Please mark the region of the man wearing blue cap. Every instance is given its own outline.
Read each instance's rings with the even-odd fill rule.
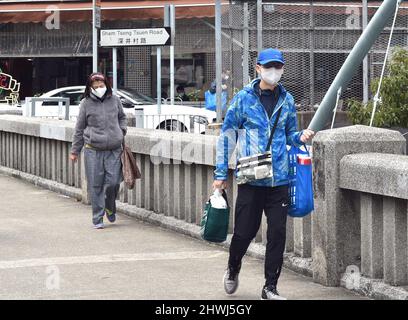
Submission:
[[[234,294],[238,288],[238,277],[241,267],[241,261],[247,250],[250,243],[255,237],[259,229],[264,211],[267,219],[267,240],[265,256],[265,284],[261,293],[262,299],[273,300],[280,300],[285,299],[277,292],[277,285],[282,266],[286,237],[286,220],[288,208],[288,155],[286,145],[301,146],[313,137],[314,131],[308,130],[297,131],[297,123],[296,110],[293,97],[279,82],[284,70],[285,61],[281,51],[274,49],[267,49],[259,52],[256,68],[259,77],[246,86],[234,96],[227,111],[217,146],[216,168],[214,174],[214,189],[225,189],[228,176],[228,162],[237,145],[237,159],[263,154],[270,152],[272,161],[270,177],[252,180],[238,185],[238,192],[235,209],[234,232],[231,242],[228,266],[224,276],[224,288],[227,294]],[[271,134],[273,139],[269,149],[266,151]]]

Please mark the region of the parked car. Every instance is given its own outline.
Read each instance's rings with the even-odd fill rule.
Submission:
[[[206,125],[216,121],[216,113],[205,109],[191,106],[175,105],[165,104],[161,105],[161,111],[159,115],[158,111],[158,107],[155,99],[142,94],[131,88],[119,88],[116,93],[121,99],[125,112],[136,115],[136,126],[139,127],[153,129],[163,129],[172,131],[204,133]],[[76,118],[79,113],[79,105],[85,90],[85,86],[74,86],[55,89],[40,96],[40,98],[58,97],[69,98],[70,102],[69,112],[70,118]],[[62,106],[58,107],[58,102],[54,101],[35,102],[36,116],[56,116],[65,114],[65,108]]]

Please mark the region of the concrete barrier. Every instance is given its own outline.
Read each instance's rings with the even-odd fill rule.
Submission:
[[[340,188],[351,190],[360,196],[355,198],[360,200],[355,207],[360,214],[361,228],[361,273],[371,278],[382,279],[388,284],[401,286],[408,285],[408,261],[407,228],[408,176],[408,157],[404,155],[396,155],[372,153],[345,156],[340,163]]]
[[[381,216],[375,216],[373,221],[368,212],[372,207],[374,211],[379,205],[376,200],[367,205],[366,192],[380,194],[384,197],[391,195],[401,198],[402,194],[396,195],[403,185],[384,187],[385,182],[393,183],[397,179],[392,162],[398,163],[407,161],[406,152],[405,140],[399,132],[363,126],[353,126],[351,127],[320,131],[313,140],[315,207],[312,224],[313,260],[313,276],[316,281],[325,285],[332,286],[339,285],[342,274],[346,272],[348,267],[355,266],[360,270],[362,263],[361,254],[367,251],[367,241],[371,241],[372,249],[381,252],[384,246],[378,238],[378,232],[377,220]],[[401,202],[390,201],[385,209],[389,219],[395,219],[395,212],[402,209],[392,208]],[[387,237],[394,234],[395,222],[387,220],[383,230]],[[377,256],[375,263],[380,263],[381,267],[374,266],[375,270],[367,273],[368,276],[379,276],[378,268],[382,268],[384,262],[379,262]],[[403,241],[398,255],[408,250]],[[365,153],[376,152],[381,154],[366,157]],[[402,269],[406,268],[394,258],[391,263],[399,264]],[[364,273],[368,268],[364,259],[363,267]],[[374,158],[383,159],[374,162]],[[348,188],[360,191],[355,192]],[[382,170],[377,169],[382,165]],[[405,243],[407,238],[405,231]]]
[[[126,142],[133,152],[142,174],[142,179],[138,180],[134,189],[130,191],[122,185],[119,199],[122,203],[152,212],[152,214],[171,218],[176,222],[181,221],[197,226],[200,222],[204,204],[208,200],[212,190],[213,174],[215,162],[215,148],[217,137],[212,135],[199,135],[159,130],[151,130],[129,127]],[[77,188],[81,193],[82,202],[89,204],[82,156],[75,164],[68,159],[75,123],[70,121],[4,115],[0,117],[0,166],[10,169],[48,180],[50,188],[59,192],[69,192],[64,186]],[[311,216],[304,219],[289,218],[287,236],[288,240],[286,266],[307,275],[311,275],[310,263],[311,251]],[[237,186],[233,173],[235,165],[235,156],[230,160],[229,187],[228,197],[233,213],[237,194]],[[253,245],[263,248],[266,241],[266,222],[264,218],[262,226]],[[61,188],[52,187],[54,182],[61,183]],[[231,214],[230,233],[233,228],[233,214]],[[26,175],[20,177],[33,182],[35,177],[28,179]],[[259,256],[259,248],[252,253]]]
[[[407,285],[407,174],[406,140],[396,131],[357,126],[318,132],[313,142],[313,167],[315,198],[315,211],[305,219],[288,218],[285,266],[294,270],[313,277],[315,281],[328,286],[350,285],[347,270],[351,266],[361,270],[360,293],[382,298],[403,298],[408,296],[402,288],[395,289],[399,285]],[[126,214],[199,238],[199,225],[204,203],[210,197],[215,159],[216,136],[130,128],[125,141],[133,152],[142,174],[142,179],[138,180],[134,189],[121,188],[119,208]],[[88,203],[87,189],[82,160],[74,163],[68,159],[75,124],[70,121],[40,119],[9,115],[1,115],[0,120],[0,171],[60,192]],[[266,223],[263,218],[261,229],[249,249],[249,254],[259,257],[264,255]],[[237,185],[233,173],[235,161],[234,156],[230,163],[228,186],[228,195],[233,213],[237,194]],[[232,233],[233,214],[229,226]],[[222,246],[230,245],[228,240]]]

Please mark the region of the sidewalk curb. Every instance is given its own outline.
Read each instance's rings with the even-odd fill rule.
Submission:
[[[358,280],[358,282],[355,287],[351,287],[347,285],[347,281],[349,278],[349,274],[344,273],[340,282],[340,286],[364,296],[377,300],[408,300],[408,287],[398,287],[389,285],[385,283],[380,279],[372,279],[361,276]]]
[[[0,174],[4,174],[15,178],[20,179],[35,185],[66,196],[76,199],[77,201],[81,201],[82,197],[81,189],[73,187],[68,186],[64,184],[40,177],[20,171],[2,166],[0,166]]]

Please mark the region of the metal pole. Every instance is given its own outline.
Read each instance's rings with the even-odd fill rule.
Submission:
[[[171,31],[170,38],[171,36],[170,55],[170,102],[173,106],[175,98],[175,91],[174,66],[175,54],[174,50],[175,32],[175,6],[173,5],[165,5],[164,10],[165,10],[164,15],[164,26],[166,27],[170,27]]]
[[[222,91],[221,84],[222,80],[221,76],[222,70],[222,47],[221,30],[222,32],[221,23],[221,0],[216,0],[215,5],[215,33],[216,55],[216,104],[217,122],[220,123],[222,122],[222,96],[221,98]]]
[[[262,37],[263,31],[263,27],[262,4],[262,0],[257,0],[257,44],[258,54],[263,48],[263,41]]]
[[[368,75],[369,71],[368,60],[368,56],[366,55],[363,61],[363,103],[367,103],[369,99],[369,79]],[[363,31],[367,28],[368,20],[368,7],[367,0],[363,0],[362,3],[362,21],[362,31]]]
[[[117,48],[115,47],[116,48],[112,48],[112,57],[113,75],[113,92],[116,96],[117,92]]]
[[[243,13],[243,46],[244,44],[243,51],[243,86],[245,86],[249,81],[249,15],[248,2],[244,2]]]
[[[309,58],[310,70],[310,105],[313,107],[315,100],[314,96],[315,88],[315,80],[314,71],[315,67],[314,50],[314,34],[315,36],[314,29],[314,7],[313,0],[311,0],[310,3],[310,23],[309,21],[310,27],[310,54]]]
[[[161,112],[161,48],[159,45],[157,48],[157,107],[158,113],[160,116]]]
[[[170,94],[171,104],[174,105],[175,95],[175,42],[175,30],[176,26],[175,11],[175,5],[170,5],[170,23],[171,33],[170,60]]]
[[[93,38],[92,42],[93,48],[93,72],[97,72],[98,70],[98,42],[97,44],[98,38],[98,30],[96,26],[96,4],[97,0],[93,0],[93,15],[92,32]]]
[[[327,92],[321,103],[308,128],[315,131],[319,131],[324,127],[330,116],[336,101],[337,93],[339,88],[347,89],[347,85],[374,43],[381,33],[390,17],[395,13],[395,10],[398,0],[384,0],[380,7],[372,18],[370,22],[354,46],[330,87]]]

